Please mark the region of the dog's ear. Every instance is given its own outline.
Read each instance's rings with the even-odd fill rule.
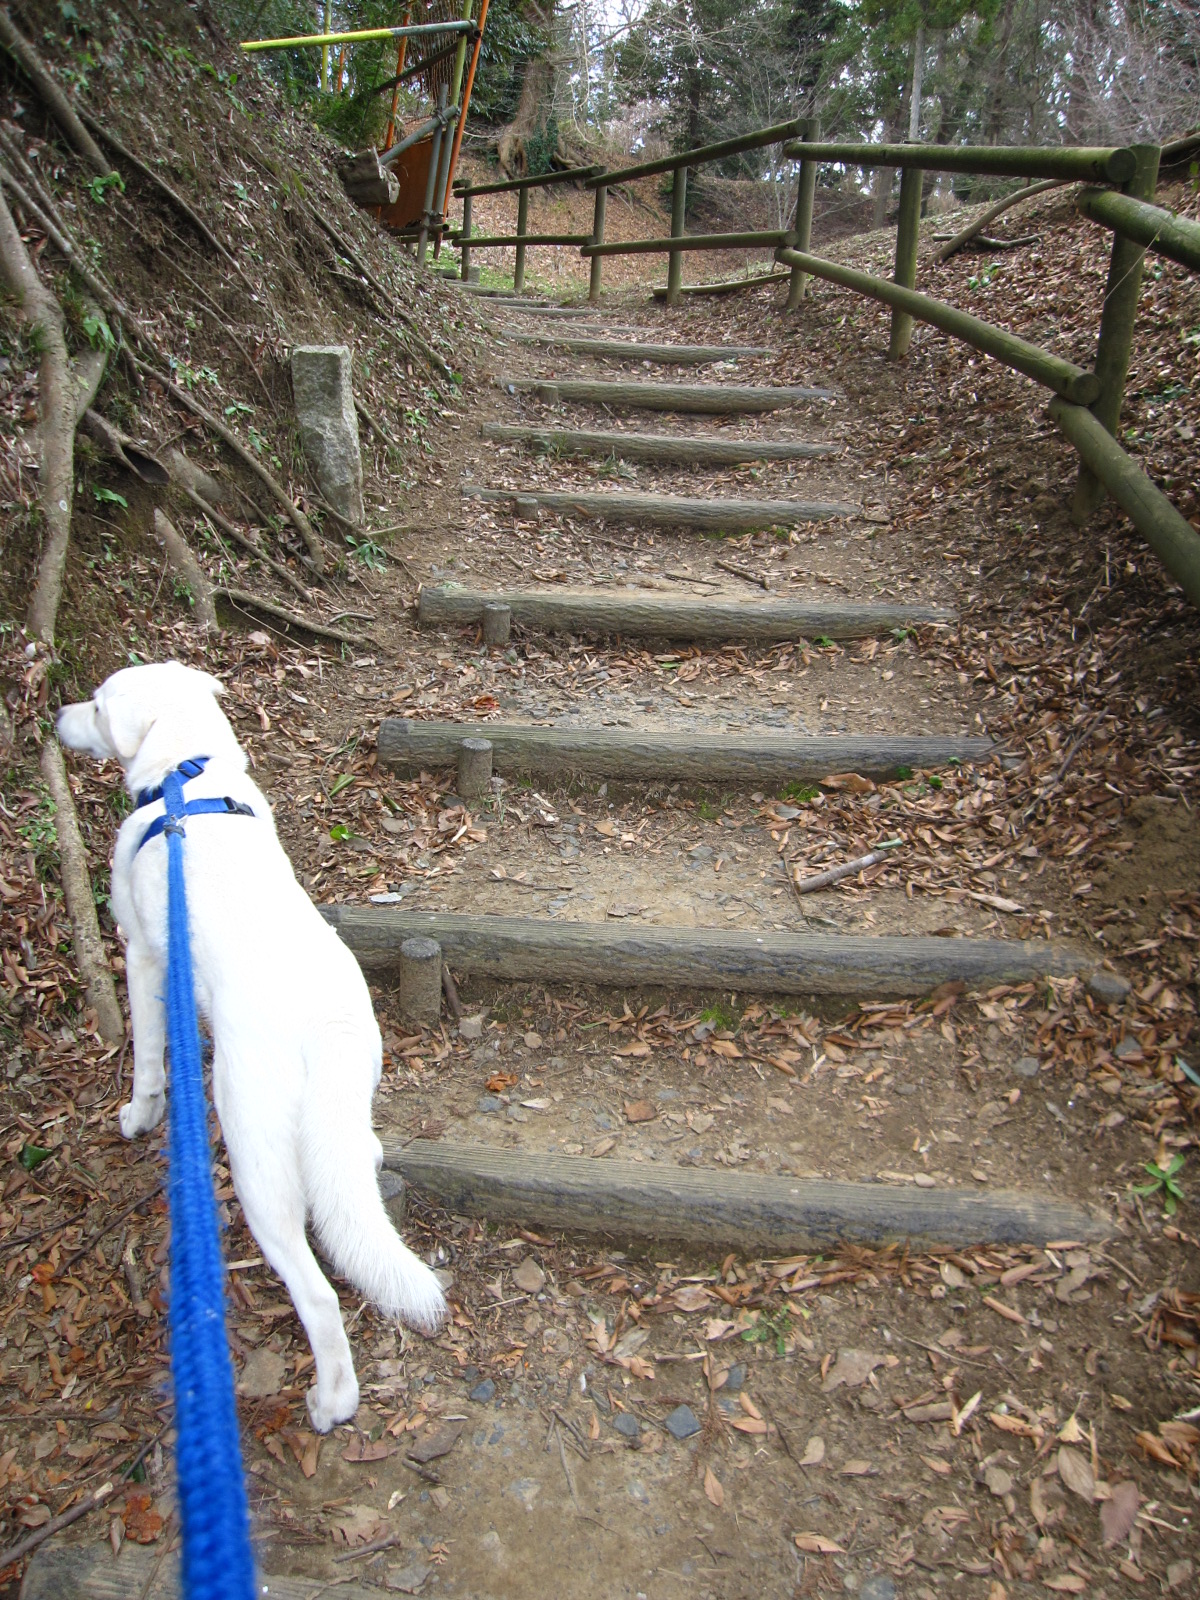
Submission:
[[[107,733],[115,755],[125,764],[133,760],[155,719],[156,713],[145,696],[128,685],[117,686],[107,683],[100,686],[94,697],[98,708],[98,723]]]

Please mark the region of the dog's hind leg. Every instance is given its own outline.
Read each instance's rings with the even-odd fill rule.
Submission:
[[[359,1390],[336,1293],[319,1268],[305,1234],[306,1208],[295,1157],[272,1146],[278,1132],[242,1126],[225,1130],[233,1183],[247,1222],[267,1262],[285,1284],[308,1337],[315,1361],[317,1381],[306,1396],[313,1428],[322,1433],[353,1417],[358,1408]]]
[[[130,1101],[119,1110],[119,1124],[125,1139],[132,1139],[157,1127],[164,1113],[165,972],[151,951],[139,940],[131,938],[126,950],[126,965],[134,1048],[133,1086]]]

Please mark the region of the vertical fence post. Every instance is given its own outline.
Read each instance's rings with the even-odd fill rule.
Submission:
[[[460,240],[461,264],[461,280],[465,283],[469,282],[469,265],[470,249],[469,242],[472,224],[472,197],[469,191],[463,195],[462,236]]]
[[[522,187],[518,192],[517,239],[514,273],[514,292],[520,294],[524,289],[526,248],[523,239],[528,230],[528,215],[529,193],[528,187]]]
[[[446,224],[445,211],[449,169],[453,145],[453,134],[457,118],[457,109],[450,112],[448,121],[444,129],[437,163],[431,220],[436,228],[434,251],[435,260],[439,257]]]
[[[599,185],[595,192],[593,229],[591,243],[596,244],[604,243],[607,193],[607,186]],[[601,293],[602,257],[592,256],[590,262],[589,303],[598,305]]]
[[[1131,351],[1145,252],[1145,247],[1114,232],[1094,368],[1101,385],[1100,397],[1089,408],[1110,434],[1117,436]],[[1133,178],[1123,187],[1123,192],[1144,201],[1154,201],[1161,150],[1158,145],[1134,145],[1136,164]],[[1071,513],[1074,522],[1082,524],[1099,504],[1103,491],[1098,479],[1081,463]]]
[[[678,238],[684,235],[687,185],[687,167],[681,166],[674,171],[672,193],[671,238]],[[666,303],[669,307],[678,304],[681,297],[682,277],[682,252],[670,251],[668,258],[668,277]]]
[[[915,288],[923,173],[921,169],[906,167],[902,169],[894,277],[896,284],[909,288]],[[913,328],[913,317],[895,308],[892,313],[889,359],[900,360],[908,353]]]
[[[797,249],[808,253],[811,248],[812,221],[818,165],[812,161],[802,161],[798,178],[796,212],[794,227]],[[795,310],[805,297],[808,274],[800,268],[792,267],[786,309]],[[820,122],[816,117],[804,120],[800,138],[807,142],[817,142],[820,137]]]
[[[442,119],[446,104],[446,91],[444,85],[439,92],[437,108],[439,119],[431,139],[427,182],[417,244],[416,257],[419,266],[424,264],[431,225],[444,126]]]

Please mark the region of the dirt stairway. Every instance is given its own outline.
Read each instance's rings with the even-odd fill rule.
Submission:
[[[783,528],[834,520],[850,540],[858,499],[815,501],[549,489],[532,480],[529,446],[540,449],[543,469],[564,462],[583,483],[607,465],[631,459],[620,451],[624,420],[649,405],[673,419],[662,434],[629,433],[633,461],[659,479],[733,461],[762,474],[824,471],[828,480],[849,486],[829,440],[745,435],[744,420],[838,400],[830,387],[735,382],[648,384],[606,377],[604,367],[649,359],[669,365],[670,349],[663,341],[522,338],[538,370],[501,376],[497,387],[525,412],[518,423],[483,423],[484,454],[493,463],[497,444],[513,463],[510,486],[463,484],[468,499],[512,510],[518,531],[532,522],[551,541],[570,520],[659,528],[679,549],[693,526],[716,534]],[[863,934],[770,928],[727,930],[662,922],[637,928],[584,916],[567,921],[508,915],[477,900],[466,910],[401,910],[387,894],[373,907],[332,907],[328,914],[367,968],[387,969],[409,936],[433,935],[455,970],[508,983],[592,984],[882,1001],[895,996],[921,997],[944,986],[1009,984],[1081,971],[1084,959],[1070,947],[1047,939],[946,938],[943,928]],[[378,735],[380,764],[404,776],[453,765],[463,738],[490,739],[497,774],[507,786],[529,777],[567,793],[577,784],[666,785],[816,794],[826,778],[865,787],[1004,756],[984,738],[917,731],[786,732],[759,722],[751,731],[671,726],[605,727],[602,689],[583,726],[505,719],[471,724],[387,718]],[[693,647],[710,639],[782,638],[801,651],[820,641],[945,625],[951,613],[930,603],[786,602],[727,596],[699,602],[678,585],[699,575],[679,569],[650,600],[594,590],[480,591],[452,587],[424,590],[419,614],[428,627],[474,622],[488,605],[502,605],[528,638],[547,628],[594,636],[655,636]],[[983,1225],[1008,1238],[1031,1226],[1027,1205],[986,1221],[946,1196],[935,1209],[942,1232],[966,1243]],[[856,1236],[880,1240],[917,1230],[910,1190],[889,1193],[871,1225],[858,1221]],[[711,1177],[719,1238],[735,1238],[745,1209],[728,1177]],[[421,1181],[449,1203],[461,1190],[464,1157],[448,1155],[438,1189],[436,1155],[424,1150]],[[503,1161],[484,1187],[494,1215],[512,1207],[516,1169]],[[796,1185],[784,1185],[799,1208],[786,1244],[799,1249],[817,1208],[829,1209],[829,1196],[817,1195],[808,1211]],[[550,1223],[580,1216],[562,1197],[542,1193],[531,1214]],[[771,357],[762,347],[729,346],[728,375],[739,381],[745,366]],[[603,408],[607,429],[567,427],[580,407]],[[597,1183],[609,1200],[625,1179],[610,1161]],[[717,435],[688,432],[691,415],[725,419]],[[1045,1209],[1040,1231],[1062,1232],[1063,1213]],[[642,1228],[669,1227],[656,1197]],[[718,556],[715,568],[741,580],[754,574]],[[559,823],[552,803],[534,792],[548,827]],[[1095,1223],[1076,1209],[1074,1231],[1088,1233]],[[693,1198],[679,1201],[674,1219],[677,1230]],[[529,413],[555,412],[553,429]]]

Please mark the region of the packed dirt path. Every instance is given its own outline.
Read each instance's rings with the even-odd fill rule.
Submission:
[[[512,339],[562,325],[495,304],[483,374],[415,492],[404,572],[429,588],[617,595],[939,606],[960,618],[850,637],[714,643],[515,630],[490,650],[473,624],[418,632],[395,589],[374,575],[379,653],[321,669],[310,654],[256,634],[233,700],[289,845],[315,898],[391,912],[469,913],[629,927],[908,937],[1023,941],[1046,953],[1045,970],[971,989],[954,981],[888,998],[491,979],[455,969],[461,1015],[420,1027],[403,1017],[393,967],[370,970],[387,1051],[376,1122],[395,1166],[412,1140],[581,1160],[883,1185],[900,1198],[1018,1191],[1105,1221],[1095,1236],[829,1246],[780,1253],[553,1230],[442,1210],[410,1191],[405,1236],[444,1271],[455,1313],[434,1342],[403,1335],[344,1293],[364,1401],[355,1423],[317,1440],[304,1417],[308,1348],[279,1285],[263,1266],[230,1192],[234,1343],[262,1569],[313,1581],[297,1591],[514,1597],[846,1595],[911,1597],[1190,1592],[1198,1569],[1195,1405],[1196,1244],[1187,1221],[1132,1193],[1152,1133],[1163,1161],[1191,1144],[1171,1082],[1195,1002],[1183,985],[1131,988],[1106,929],[1153,942],[1151,895],[1176,927],[1193,927],[1195,821],[1163,796],[1133,821],[1085,827],[1079,855],[1105,837],[1113,917],[1097,916],[1044,826],[1074,755],[1060,739],[1038,760],[1019,748],[966,633],[978,581],[952,535],[911,520],[911,486],[862,444],[869,420],[855,366],[786,343],[718,367],[637,366]],[[906,735],[1003,740],[1005,756],[866,776],[852,768],[770,786],[505,775],[465,800],[450,768],[394,775],[360,732],[388,716],[696,735]],[[531,493],[600,491],[837,503],[849,513],[722,538],[666,525],[631,527],[531,505]],[[711,467],[534,452],[480,430],[496,424],[825,443],[830,454]],[[739,419],[575,406],[523,379],[811,385],[832,397]],[[632,297],[571,322],[571,335],[714,343],[697,311],[672,315]],[[168,1476],[152,1461],[146,1504],[122,1521],[127,1592],[158,1593],[156,1560],[137,1548],[137,1516],[170,1518]],[[113,1562],[106,1532],[91,1526],[33,1571],[79,1574]],[[795,883],[895,839],[880,861],[810,894]],[[1001,672],[1021,672],[1025,648],[998,637]],[[514,500],[461,498],[461,486],[510,491]],[[289,713],[309,730],[299,744],[278,736]],[[1056,949],[1078,954],[1078,973],[1053,968]],[[1165,873],[1157,890],[1140,888],[1150,861]]]

